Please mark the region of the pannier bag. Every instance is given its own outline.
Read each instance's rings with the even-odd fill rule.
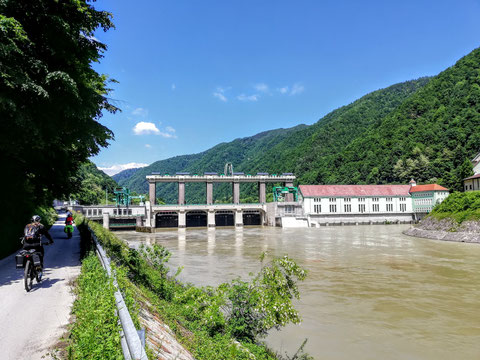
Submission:
[[[16,268],[24,268],[25,266],[25,258],[24,256],[25,252],[26,251],[22,250],[15,256],[16,264]]]
[[[34,266],[40,266],[41,264],[41,259],[39,254],[37,253],[33,253],[32,257],[33,259]]]
[[[66,225],[64,228],[64,232],[67,233],[73,233],[74,230],[73,225]]]

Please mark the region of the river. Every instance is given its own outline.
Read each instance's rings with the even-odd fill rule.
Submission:
[[[437,241],[409,237],[400,233],[408,226],[398,225],[372,225],[294,229],[269,228],[169,230],[153,234],[129,232],[117,232],[118,236],[136,247],[141,242],[162,244],[172,252],[170,264],[173,268],[184,266],[179,279],[199,285],[215,285],[239,276],[246,278],[249,272],[256,272],[260,269],[259,255],[266,251],[270,257],[287,254],[310,272],[307,279],[300,284],[301,300],[294,302],[304,321],[299,325],[290,325],[279,331],[273,330],[265,341],[277,351],[293,353],[305,338],[309,339],[305,350],[316,359],[345,360],[397,359],[401,360],[428,359],[480,359],[480,245]]]

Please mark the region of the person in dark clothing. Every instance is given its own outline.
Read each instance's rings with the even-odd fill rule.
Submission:
[[[47,229],[40,223],[41,217],[37,215],[34,215],[31,220],[31,222],[25,226],[24,232],[23,245],[23,249],[27,250],[34,249],[41,254],[41,262],[43,268],[44,249],[41,242],[42,236],[44,236],[48,239],[50,244],[53,244],[53,240]]]

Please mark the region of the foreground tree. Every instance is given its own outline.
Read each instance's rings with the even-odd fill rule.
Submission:
[[[105,32],[113,26],[111,13],[96,10],[88,0],[24,0],[0,0],[0,158],[3,169],[2,182],[8,191],[3,197],[12,211],[0,221],[12,225],[22,223],[35,206],[47,203],[54,197],[60,197],[75,191],[77,183],[73,180],[78,167],[91,156],[95,154],[113,138],[113,133],[98,122],[104,109],[111,112],[117,111],[107,97],[109,91],[107,76],[96,73],[91,64],[99,61],[107,47],[94,37],[94,31],[101,27]]]

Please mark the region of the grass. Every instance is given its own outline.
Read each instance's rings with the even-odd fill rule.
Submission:
[[[72,326],[67,348],[68,359],[123,359],[120,341],[118,317],[115,312],[116,308],[114,295],[115,289],[112,280],[107,275],[93,251],[87,257],[83,259],[81,273],[78,278],[75,290],[76,296],[72,311],[75,320]]]

